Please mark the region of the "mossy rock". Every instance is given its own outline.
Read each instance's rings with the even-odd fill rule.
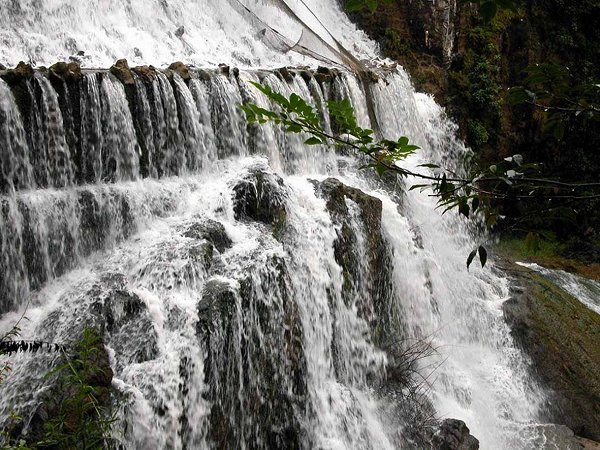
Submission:
[[[126,59],[120,59],[109,69],[110,73],[114,75],[118,79],[125,85],[134,85],[135,83],[133,75],[129,67],[128,63]]]
[[[589,309],[574,297],[539,274],[519,266],[506,264],[505,268],[514,279],[516,287],[512,290],[512,298],[503,304],[504,315],[511,328],[512,334],[516,341],[531,358],[535,375],[552,391],[550,401],[546,408],[547,420],[566,425],[580,436],[600,441],[600,315]]]
[[[381,226],[382,204],[380,200],[365,193],[358,189],[346,185],[334,178],[329,178],[319,183],[315,183],[318,192],[326,201],[326,207],[330,214],[334,223],[338,226],[338,237],[334,244],[334,257],[343,270],[345,290],[351,289],[360,275],[358,272],[363,262],[358,260],[356,252],[356,247],[358,240],[357,232],[361,232],[366,240],[366,262],[369,272],[367,276],[373,280],[382,272],[382,259],[385,248],[381,233]],[[359,219],[362,224],[362,230],[354,229],[350,212],[346,202],[348,198],[358,206],[359,212]]]
[[[249,268],[248,275],[237,282],[217,276],[206,283],[198,309],[197,334],[206,350],[205,377],[208,387],[205,397],[211,403],[209,437],[214,449],[240,448],[245,444],[263,443],[259,448],[301,448],[303,426],[298,419],[298,413],[306,407],[306,363],[304,356],[300,311],[288,293],[289,283],[285,260],[274,257],[264,265]],[[239,393],[243,384],[245,394],[240,398]]]
[[[82,78],[82,73],[80,65],[76,62],[72,61],[67,63],[65,62],[58,62],[51,66],[49,70],[51,78],[56,78],[61,81],[64,81],[68,83],[75,83],[79,82]]]
[[[13,69],[8,69],[2,74],[2,78],[10,85],[16,85],[22,82],[33,78],[35,71],[31,65],[22,61]]]

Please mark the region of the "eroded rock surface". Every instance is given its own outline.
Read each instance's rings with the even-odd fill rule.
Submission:
[[[514,281],[511,299],[503,304],[504,315],[511,328],[513,336],[517,342],[532,359],[535,376],[551,390],[551,397],[546,407],[546,419],[550,422],[564,424],[573,430],[577,435],[595,440],[600,440],[600,316],[580,302],[575,298],[540,275],[523,267],[504,263],[503,267]]]

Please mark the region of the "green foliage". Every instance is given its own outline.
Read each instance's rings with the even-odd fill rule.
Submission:
[[[411,53],[411,48],[410,43],[405,40],[402,35],[392,28],[386,28],[383,46],[384,46],[385,53],[393,55],[407,55]]]
[[[499,82],[500,70],[497,45],[494,40],[494,36],[489,27],[474,27],[469,33],[467,37],[468,48],[460,65],[456,66],[449,71],[449,101],[453,114],[466,131],[466,142],[476,150],[495,145],[500,134],[500,117],[502,101],[501,94],[502,90]]]
[[[480,147],[489,141],[489,134],[484,125],[480,121],[476,120],[468,120],[468,130],[469,140],[475,147]]]
[[[479,247],[473,250],[468,256],[466,265],[468,270],[470,266],[477,254],[479,254],[481,267],[484,267],[487,261],[487,251],[485,247],[483,246],[479,246]]]
[[[463,2],[467,2],[477,4],[479,8],[479,12],[486,23],[489,23],[497,14],[500,9],[517,10],[517,4],[516,0],[462,0]],[[347,0],[345,4],[346,10],[350,12],[368,9],[372,14],[376,11],[380,4],[392,4],[395,0]]]
[[[99,396],[107,393],[100,393],[98,388],[93,381],[100,376],[106,376],[106,374],[100,373],[103,369],[97,365],[99,351],[104,351],[102,339],[94,330],[86,328],[75,350],[75,357],[70,357],[65,354],[66,361],[49,373],[48,377],[55,375],[58,377],[59,392],[65,393],[59,404],[57,414],[45,423],[44,432],[44,439],[35,445],[40,448],[53,447],[76,449],[105,449],[110,441],[111,426],[115,419],[111,414],[109,409],[99,400]]]
[[[348,0],[346,3],[346,10],[351,12],[356,11],[362,10],[366,8],[372,13],[375,12],[379,5],[380,4],[391,4],[395,0]]]
[[[321,125],[317,110],[296,94],[291,94],[289,100],[280,94],[273,91],[270,87],[252,82],[250,83],[270,99],[279,108],[278,112],[265,109],[251,103],[247,103],[240,106],[245,113],[249,123],[263,124],[269,121],[282,126],[287,132],[296,133],[305,133],[309,135],[304,143],[308,145],[329,145],[337,147],[351,147],[368,157],[371,161],[365,166],[374,168],[380,175],[389,170],[393,170],[400,175],[407,176],[410,172],[396,165],[396,162],[401,160],[414,153],[419,147],[410,143],[408,138],[403,136],[395,141],[385,139],[377,141],[373,139],[373,130],[360,127],[357,122],[352,105],[348,99],[327,102],[332,125],[337,132],[336,136],[327,134]]]
[[[324,145],[355,150],[369,161],[362,167],[374,169],[380,176],[389,172],[404,177],[410,176],[425,182],[413,185],[410,189],[430,189],[438,201],[438,207],[445,212],[454,209],[467,218],[477,215],[482,215],[488,228],[492,228],[497,222],[499,215],[495,204],[508,199],[518,201],[535,201],[542,204],[542,208],[535,211],[536,217],[563,220],[574,220],[573,209],[544,202],[561,199],[586,199],[598,197],[593,190],[600,188],[600,183],[579,185],[539,177],[539,165],[525,162],[522,155],[516,154],[486,168],[474,164],[469,176],[459,177],[442,169],[439,165],[428,163],[419,166],[433,170],[433,174],[412,171],[402,166],[401,162],[420,148],[403,136],[395,140],[376,138],[373,130],[363,128],[358,125],[350,100],[332,101],[327,103],[332,124],[337,133],[332,135],[325,131],[314,108],[296,94],[291,94],[289,99],[266,86],[256,83],[251,84],[269,98],[277,110],[264,109],[252,103],[240,105],[250,123],[264,124],[270,122],[281,126],[288,132],[306,134],[306,145]],[[481,246],[469,255],[468,267],[478,253],[482,267],[487,262],[487,250]]]
[[[74,355],[69,355],[65,347],[61,345],[14,340],[19,334],[19,329],[17,325],[2,338],[1,343],[12,343],[18,346],[0,346],[0,354],[8,354],[8,352],[35,352],[41,349],[49,349],[62,352],[65,361],[47,374],[46,378],[52,378],[54,396],[49,400],[56,403],[52,411],[52,415],[44,425],[43,436],[39,442],[29,443],[22,439],[15,439],[5,430],[0,436],[4,442],[0,448],[2,450],[21,450],[50,448],[81,449],[106,449],[111,440],[111,426],[115,419],[106,405],[107,401],[100,401],[98,397],[107,396],[107,392],[100,392],[103,388],[96,386],[96,379],[107,376],[98,365],[98,356],[103,350],[102,338],[92,329],[85,329],[74,349]],[[14,415],[11,420],[15,423],[20,422],[22,418]]]
[[[509,101],[512,105],[529,104],[539,109],[544,115],[544,126],[546,131],[550,133],[558,140],[562,140],[566,129],[571,122],[581,122],[584,127],[589,122],[600,123],[600,84],[595,82],[585,83],[576,82],[568,67],[550,63],[532,65],[528,67],[524,86],[517,86],[510,89]]]

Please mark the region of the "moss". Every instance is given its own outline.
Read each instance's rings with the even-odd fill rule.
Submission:
[[[511,326],[513,336],[533,360],[534,371],[541,381],[552,390],[544,419],[558,423],[565,424],[581,436],[594,439],[600,439],[600,316],[565,291],[537,273],[523,268],[509,266],[510,271],[519,287],[513,293],[513,297],[503,305],[505,317]]]
[[[511,260],[526,262],[535,263],[548,268],[561,270],[595,280],[600,281],[600,264],[596,263],[591,264],[587,262],[574,259],[563,255],[565,249],[565,245],[555,240],[549,239],[541,239],[539,245],[539,249],[535,251],[528,249],[524,239],[516,237],[508,237],[500,241],[495,248],[496,253]]]
[[[479,147],[488,142],[489,138],[489,134],[484,125],[480,121],[476,120],[468,120],[468,133],[469,139],[473,144],[474,146]]]

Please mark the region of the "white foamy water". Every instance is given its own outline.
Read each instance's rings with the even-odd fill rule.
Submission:
[[[385,184],[359,168],[361,164],[354,156],[339,156],[329,149],[303,146],[304,136],[290,135],[277,126],[248,127],[237,105],[250,99],[265,107],[273,106],[247,83],[258,80],[285,94],[298,93],[320,109],[329,127],[324,100],[349,96],[362,125],[372,126],[368,111],[372,106],[381,134],[392,139],[405,134],[424,149],[405,163],[416,171],[420,163],[431,160],[457,168],[470,153],[455,137],[455,127],[430,97],[415,93],[403,69],[368,87],[346,72],[320,84],[311,74],[296,73],[287,81],[276,74],[247,69],[238,76],[214,70],[194,71],[189,82],[159,73],[150,81],[136,75],[128,94],[119,82],[105,73],[86,73],[80,87],[79,112],[59,107],[61,97],[41,74],[23,92],[41,101],[28,111],[19,110],[8,85],[0,80],[0,114],[9,119],[0,128],[0,143],[10,142],[11,162],[2,161],[1,236],[0,284],[1,330],[8,329],[26,307],[28,320],[22,326],[22,338],[69,342],[86,326],[102,327],[113,370],[120,442],[127,448],[256,448],[391,449],[411,446],[406,424],[399,400],[383,389],[390,369],[389,340],[401,346],[419,339],[429,339],[438,352],[420,363],[424,391],[440,417],[463,418],[484,449],[531,448],[545,438],[536,423],[545,394],[529,380],[526,359],[516,348],[500,311],[508,293],[508,281],[491,268],[466,270],[465,257],[481,241],[474,226],[450,213],[442,217],[427,192],[402,192],[403,183]],[[84,50],[84,66],[107,66],[124,56],[133,64],[167,65],[176,59],[202,66],[225,62],[251,68],[317,62],[295,53],[282,53],[261,37],[262,26],[223,1],[36,2],[21,0],[1,5],[0,61],[13,64],[22,59],[45,65]],[[288,1],[297,19],[275,2],[244,1],[261,19],[296,43],[303,31],[299,19],[314,29],[330,47],[338,40],[359,58],[377,58],[375,45],[351,24],[334,1]],[[12,381],[0,386],[0,417],[5,420],[13,409],[27,418],[42,395],[52,357],[13,356]],[[359,200],[344,196],[340,219],[314,184],[332,176],[382,201],[381,230],[369,229]],[[282,228],[237,214],[234,207],[241,188],[267,196],[286,211]],[[219,243],[205,231],[214,226],[232,241]],[[378,263],[373,261],[372,236],[380,243]],[[387,278],[374,282],[373,266]],[[266,179],[275,193],[259,190]]]
[[[3,24],[0,34],[0,62],[6,65],[14,65],[21,60],[38,65],[45,65],[77,56],[85,67],[108,67],[118,59],[125,58],[132,64],[151,64],[162,67],[179,60],[199,66],[214,66],[220,63],[234,64],[243,67],[271,67],[275,65],[314,64],[313,60],[293,52],[283,53],[260,33],[269,25],[292,43],[299,42],[304,27],[281,6],[287,4],[297,17],[331,44],[332,39],[316,17],[325,25],[336,24],[329,31],[360,57],[375,57],[375,46],[346,17],[333,2],[322,2],[315,0],[287,0],[283,3],[257,0],[141,0],[49,1],[19,0],[0,4],[0,20]],[[251,8],[255,15],[245,12],[245,7]]]

